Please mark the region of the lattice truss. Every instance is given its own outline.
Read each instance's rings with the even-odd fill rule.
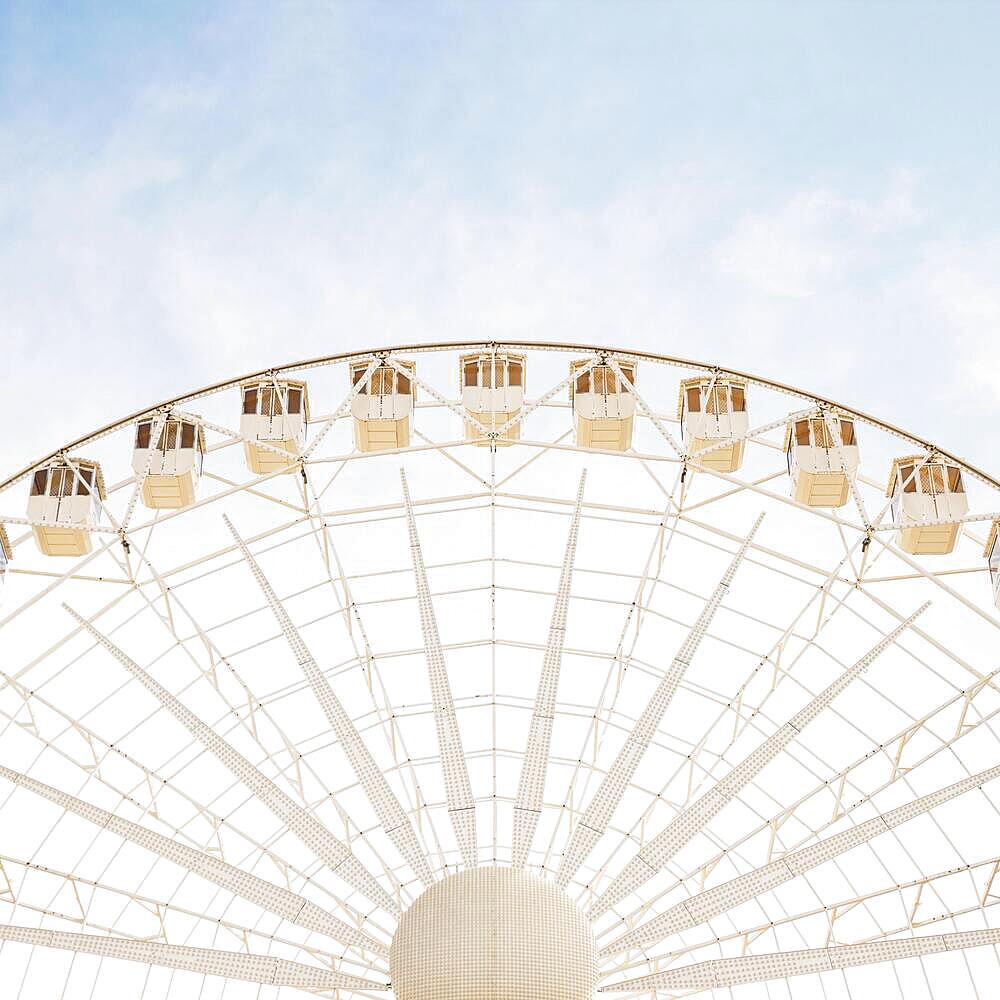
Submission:
[[[834,448],[844,443],[826,402],[768,381],[747,378],[749,425],[738,472],[712,470],[681,429],[675,407],[680,379],[731,374],[674,360],[572,347],[433,345],[325,359],[261,375],[307,381],[313,409],[304,446],[290,470],[249,473],[240,426],[240,378],[112,425],[63,451],[101,462],[108,495],[86,556],[56,559],[37,552],[25,506],[32,469],[0,485],[0,512],[12,549],[0,606],[0,990],[5,998],[379,996],[389,989],[388,948],[399,914],[442,875],[475,865],[515,865],[555,880],[592,918],[600,952],[601,990],[635,996],[988,998],[1000,994],[999,620],[982,551],[1000,496],[990,477],[962,465],[969,505],[952,554],[913,556],[900,547],[883,487],[893,457],[935,454],[900,431],[854,413],[860,464],[846,506],[814,509],[792,498],[784,443],[789,414],[827,418]],[[137,419],[151,420],[154,443],[169,415],[196,423],[204,437],[204,465],[194,502],[182,510],[149,510],[141,501],[151,462],[132,468]],[[629,450],[576,446],[568,364],[574,359],[615,372],[636,400]],[[463,410],[458,356],[509,350],[524,356],[524,405],[502,425]],[[351,402],[389,368],[417,388],[406,447],[359,451]]]

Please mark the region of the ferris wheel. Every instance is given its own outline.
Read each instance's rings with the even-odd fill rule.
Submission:
[[[598,996],[760,998],[981,998],[1000,994],[1000,481],[946,450],[857,410],[771,379],[668,356],[591,345],[472,343],[405,345],[277,366],[179,396],[80,436],[0,484],[0,995],[12,999],[394,997],[404,1000],[590,1000]]]

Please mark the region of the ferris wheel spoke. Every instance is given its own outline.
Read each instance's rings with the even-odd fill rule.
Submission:
[[[331,937],[345,945],[382,955],[387,954],[385,946],[375,939],[341,920],[305,898],[198,849],[188,846],[7,767],[0,767],[0,775],[17,787],[25,789],[98,826],[202,877],[295,924]]]
[[[653,695],[633,727],[621,750],[595,792],[588,807],[574,829],[557,875],[557,884],[565,888],[604,833],[636,770],[651,742],[682,678],[708,630],[763,519],[760,515],[739,548],[660,681]]]
[[[0,678],[22,698],[25,706],[34,703],[44,709],[46,718],[51,714],[66,723],[66,732],[73,732],[83,743],[90,758],[82,760],[61,746],[56,736],[41,729],[42,719],[33,713],[31,723],[22,727],[43,745],[77,768],[89,779],[96,781],[115,794],[134,803],[171,831],[170,843],[179,843],[186,838],[198,853],[213,852],[220,860],[225,858],[225,844],[220,835],[222,829],[228,830],[254,848],[261,858],[266,858],[290,879],[293,875],[304,883],[310,881],[310,876],[276,852],[273,847],[261,842],[233,821],[232,817],[223,818],[199,802],[175,782],[170,782],[158,772],[147,767],[47,700],[37,692],[29,690],[0,671]],[[180,798],[194,810],[194,815],[212,831],[211,838],[203,848],[187,830],[168,821],[160,812],[157,805],[159,793],[169,785],[172,793]],[[110,781],[100,766],[109,751],[116,759],[127,762],[142,775],[134,785],[122,787]],[[313,880],[356,925],[365,920],[364,914]],[[246,870],[246,862],[242,860],[235,866],[241,872]],[[0,712],[0,716],[14,722],[15,718],[6,712]]]
[[[563,558],[542,665],[514,807],[514,820],[512,858],[515,867],[521,868],[525,865],[541,812],[547,766],[549,758],[557,692],[567,623],[570,589],[576,553],[586,477],[585,470],[581,476]]]
[[[466,758],[464,753],[427,575],[405,472],[401,468],[400,475],[416,590],[442,768],[448,812],[465,866],[474,868],[478,862],[475,804]]]
[[[123,651],[74,610],[63,605],[82,627],[110,653],[179,721],[242,782],[308,847],[337,875],[372,901],[391,913],[399,913],[399,905],[379,884],[371,873],[360,863],[347,846],[333,834],[308,810],[299,805],[213,729],[207,725],[156,681]]]
[[[265,948],[272,941],[312,956],[333,969],[344,971],[344,966],[385,975],[384,963],[371,952],[360,956],[351,949],[341,954],[281,936],[261,926],[251,927],[205,912],[206,907],[195,909],[128,890],[94,879],[0,854],[0,904],[72,921],[82,929],[140,940],[158,940],[169,944],[174,928],[170,918],[176,917],[208,924],[223,929],[248,950],[251,939],[260,938]],[[148,923],[125,930],[116,929],[122,913],[112,925],[101,922],[101,904],[113,900],[126,900],[125,905],[133,917],[141,913],[155,923],[157,930],[150,935]],[[39,898],[36,891],[43,885],[51,891],[54,883],[60,887],[51,896]],[[26,875],[36,875],[35,896],[26,888]],[[16,890],[14,880],[19,876],[20,885]]]
[[[878,643],[850,668],[811,701],[715,785],[676,817],[628,862],[622,871],[596,899],[590,910],[591,919],[596,919],[631,892],[647,882],[706,824],[732,799],[883,652],[892,645],[919,614],[926,608],[925,604]]]
[[[300,756],[292,741],[277,720],[267,704],[247,684],[192,612],[181,599],[179,586],[171,589],[144,552],[140,551],[139,558],[147,568],[156,587],[155,593],[164,603],[165,613],[160,612],[144,587],[140,586],[136,590],[149,609],[167,630],[195,668],[210,682],[220,698],[224,700],[232,714],[265,754],[274,759],[259,736],[257,713],[268,722],[282,741],[290,758],[298,761]],[[233,702],[219,682],[218,671],[220,666],[224,666],[242,693],[242,702]],[[178,627],[177,617],[171,610],[172,604],[185,617],[193,630],[193,635],[182,635]],[[207,655],[209,662],[207,668],[189,646],[196,638]],[[296,773],[300,766],[315,776],[311,763],[306,760],[296,766]],[[302,780],[297,777],[291,780],[303,798]]]
[[[764,717],[765,704],[783,674],[789,674],[803,652],[789,665],[780,667],[784,645],[794,633],[799,623],[814,605],[821,603],[821,598],[843,563],[842,559],[825,577],[823,585],[813,591],[803,605],[798,608],[787,623],[772,625],[780,634],[766,654],[758,659],[753,669],[736,691],[719,699],[724,705],[705,730],[705,734],[671,773],[661,787],[660,795],[686,770],[689,772],[685,796],[681,804],[681,809],[693,802],[700,790],[703,781],[695,782],[695,774],[705,747],[708,733],[721,724],[728,714],[733,714],[732,734],[725,749],[714,755],[717,762],[724,760],[726,752],[734,745],[740,733],[741,723],[748,725],[751,718]],[[774,665],[774,678],[769,691],[756,705],[747,705],[747,694],[754,679],[768,662]],[[648,808],[622,840],[618,850],[635,840],[638,830],[640,845],[645,839],[644,833],[650,810]],[[727,854],[737,849],[742,841],[733,844],[722,844],[723,849],[714,861],[703,867],[709,871]],[[832,620],[836,607],[806,643],[804,649],[810,648],[814,644],[821,629]],[[712,767],[701,769],[705,780],[712,780]],[[592,886],[597,884],[604,871],[601,867],[591,881]]]
[[[434,881],[427,858],[420,847],[413,827],[354,724],[328,682],[257,561],[226,515],[224,519],[264,595],[291,649],[327,719],[341,743],[359,781],[374,809],[382,827],[425,886],[429,886]]]
[[[337,478],[339,471],[332,474],[323,488],[318,491],[312,476],[312,466],[304,466],[300,489],[316,526],[312,536],[326,571],[326,580],[331,588],[340,611],[340,617],[354,651],[354,661],[365,673],[372,707],[395,766],[408,774],[410,785],[404,788],[411,815],[415,816],[423,842],[410,848],[417,858],[424,856],[430,862],[429,848],[444,856],[433,816],[424,811],[421,791],[405,736],[391,708],[385,686],[360,609],[352,594],[350,577],[346,574],[326,518],[321,511],[321,497]],[[338,590],[338,583],[343,595],[341,600]],[[427,830],[422,827],[426,820]],[[375,693],[381,691],[381,698]]]
[[[284,986],[310,991],[343,989],[385,991],[389,985],[319,967],[270,956],[172,944],[128,938],[41,929],[0,923],[0,940],[155,965],[271,986]]]
[[[652,972],[676,962],[679,957],[734,941],[745,955],[754,942],[782,927],[787,927],[803,922],[812,923],[814,932],[821,925],[813,923],[812,918],[825,917],[825,947],[837,944],[855,943],[840,938],[841,922],[859,907],[867,909],[879,900],[896,896],[905,916],[905,921],[864,937],[864,941],[883,940],[908,931],[956,919],[1000,904],[1000,894],[995,887],[1000,879],[1000,856],[897,883],[860,895],[843,898],[804,911],[794,912],[757,924],[682,945],[661,953],[648,953],[646,946],[641,947],[643,957],[627,961],[627,956],[620,952],[615,956],[604,956],[602,979],[621,975],[640,968]],[[942,903],[938,883],[949,883],[948,903]],[[941,908],[931,908],[925,900],[934,893]],[[961,887],[956,886],[956,879],[962,879]]]
[[[792,879],[803,875],[822,864],[954,799],[1000,776],[1000,765],[964,779],[872,818],[810,846],[790,853],[755,870],[678,903],[618,938],[600,952],[602,956],[609,956],[662,941],[672,935],[697,926],[738,906]]]
[[[601,987],[599,991],[634,994],[664,991],[691,990],[697,992],[835,970],[1000,944],[1000,927],[979,930],[897,939],[871,941],[862,943],[710,960]]]
[[[770,832],[767,853],[768,862],[775,855],[780,829],[803,805],[820,796],[832,798],[832,811],[828,819],[796,844],[785,847],[786,851],[796,850],[806,842],[818,836],[841,819],[872,800],[874,795],[890,787],[914,769],[944,751],[951,750],[954,743],[1000,716],[1000,707],[985,713],[976,711],[977,699],[1000,672],[998,671],[939,706],[886,741],[875,746],[851,764],[806,793],[795,802],[738,840],[694,871],[679,879],[671,889],[693,879],[702,884],[723,859],[762,833]],[[862,790],[850,779],[858,769],[869,766],[874,758],[884,760],[888,775],[874,787],[848,802],[848,794]],[[937,745],[919,756],[907,754],[907,746],[920,735],[937,741]],[[935,724],[952,725],[951,735],[941,736],[935,735]],[[953,708],[960,705],[956,724],[951,717]]]
[[[585,792],[593,772],[584,771],[583,762],[588,744],[592,746],[595,754],[609,729],[620,689],[620,679],[632,663],[648,667],[635,654],[646,617],[640,610],[646,598],[647,588],[652,592],[661,582],[660,573],[676,529],[676,519],[668,531],[666,527],[669,507],[674,502],[668,494],[668,502],[664,509],[656,513],[659,520],[647,553],[641,574],[636,575],[633,596],[624,615],[615,646],[611,654],[590,654],[608,662],[601,692],[594,707],[595,725],[584,739],[574,762],[563,805],[564,810],[572,814],[572,804],[578,782],[582,783]],[[563,851],[563,844],[557,841],[561,823],[557,823],[549,837],[544,856],[545,868],[556,850]],[[614,675],[617,670],[619,683],[615,684]]]

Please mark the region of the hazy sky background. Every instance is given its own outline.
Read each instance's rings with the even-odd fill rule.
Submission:
[[[1000,3],[317,3],[271,4],[0,2],[0,366],[4,374],[0,471],[9,471],[88,429],[167,396],[261,366],[351,348],[422,339],[497,338],[601,341],[694,357],[770,375],[876,413],[1000,472],[1000,127],[998,123]]]

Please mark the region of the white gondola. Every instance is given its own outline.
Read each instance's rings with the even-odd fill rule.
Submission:
[[[850,495],[850,481],[855,478],[859,464],[859,452],[853,419],[843,414],[828,412],[825,417],[821,413],[794,421],[787,426],[785,441],[787,461],[794,499],[811,507],[838,508],[846,504]]]
[[[968,512],[968,501],[960,468],[942,460],[918,455],[898,458],[893,462],[886,493],[891,498],[894,522],[899,529],[897,539],[900,548],[911,555],[949,554],[954,549],[961,527],[957,521]]]
[[[35,471],[32,478],[26,516],[33,522],[32,529],[38,547],[44,554],[52,556],[80,556],[92,551],[92,532],[88,530],[99,522],[101,511],[101,502],[105,497],[104,482],[100,467],[96,462],[74,458],[67,461],[58,461]]]
[[[0,587],[3,584],[9,563],[12,558],[12,551],[8,536],[4,525],[0,522]]]
[[[1000,610],[1000,520],[996,520],[992,524],[984,553],[987,559],[993,590],[995,606]]]
[[[415,362],[396,360],[398,364],[412,373],[406,376],[390,365],[380,365],[374,369],[369,380],[351,402],[356,446],[362,452],[371,452],[408,447],[410,442],[411,423],[416,393],[412,375],[415,371]],[[369,363],[364,361],[351,363],[350,372],[352,385],[356,385],[363,379]]]
[[[520,354],[484,352],[460,356],[459,364],[463,410],[492,432],[497,430],[518,414],[523,407],[525,387],[525,356]],[[501,446],[520,439],[520,422],[506,429],[495,441]],[[490,442],[474,424],[466,422],[466,438],[482,446],[489,446]]]
[[[242,384],[242,411],[240,421],[240,432],[244,439],[244,449],[249,469],[257,475],[264,475],[284,469],[289,470],[294,468],[305,444],[306,429],[309,419],[309,404],[306,384],[302,381],[265,379]],[[278,449],[288,454],[282,455],[271,449]],[[259,444],[271,446],[262,448]]]
[[[731,474],[739,469],[743,459],[748,422],[745,381],[732,378],[700,376],[681,381],[678,403],[678,416],[687,445],[688,454],[693,455],[702,449],[727,441],[725,446],[717,447],[694,459],[700,466]]]
[[[138,421],[131,466],[138,477],[149,467],[142,484],[143,504],[152,509],[179,509],[193,504],[196,498],[197,482],[201,475],[204,452],[204,437],[202,428],[191,421],[169,417],[162,423],[157,443],[151,440],[155,418]]]
[[[626,451],[631,445],[635,408],[635,398],[628,384],[620,380],[609,364],[598,364],[583,372],[578,371],[589,363],[586,359],[571,362],[570,398],[573,406],[576,443],[580,447],[619,451]],[[636,363],[629,361],[617,361],[619,368],[632,385],[635,381]]]

